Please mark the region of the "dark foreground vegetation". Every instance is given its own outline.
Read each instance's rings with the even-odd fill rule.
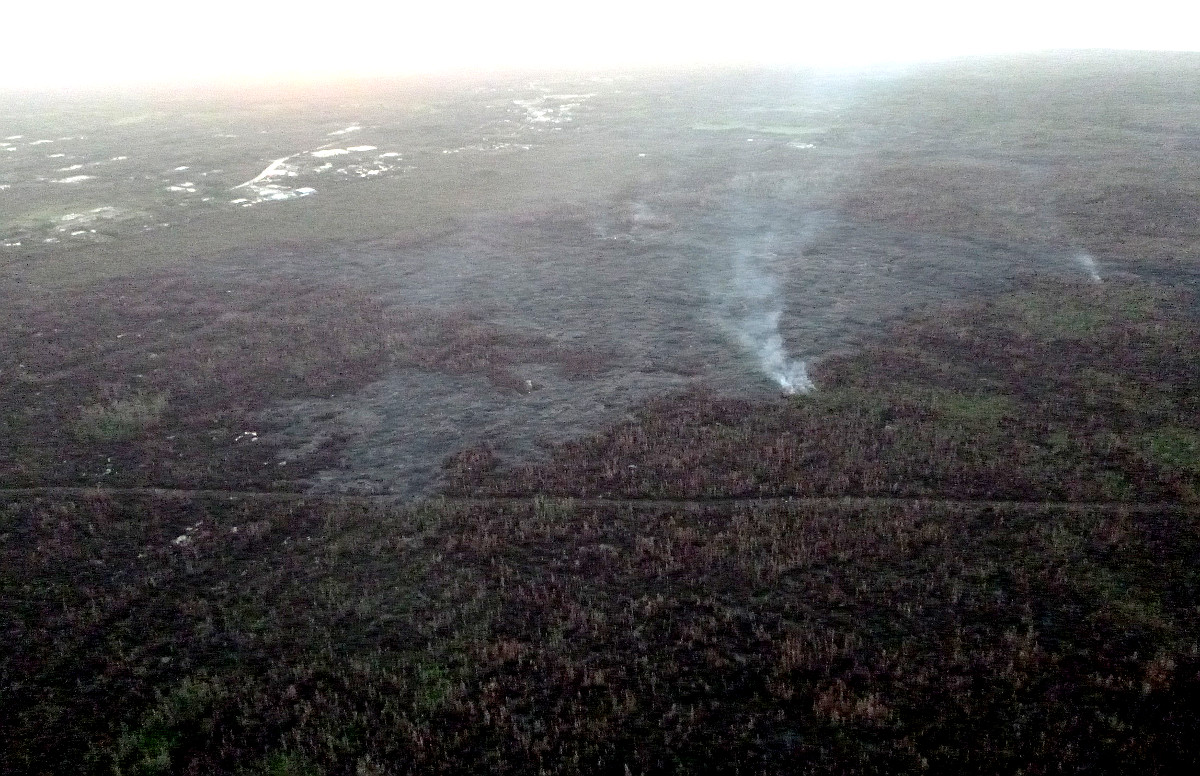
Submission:
[[[96,498],[68,502],[24,499],[6,503],[3,549],[5,620],[3,741],[6,772],[214,773],[647,772],[907,773],[1186,772],[1200,734],[1196,513],[1178,508],[1085,508],[909,503],[744,503],[703,506],[594,505],[544,498],[505,504],[435,502],[409,512],[330,503],[282,506],[220,502]]]
[[[860,355],[824,363],[816,395],[756,404],[699,392],[651,403],[634,422],[555,450],[551,464],[506,469],[484,448],[448,461],[450,497],[404,508],[369,501],[109,495],[3,496],[0,527],[0,588],[5,646],[0,653],[0,762],[5,773],[360,774],[463,772],[552,773],[1180,773],[1200,766],[1200,533],[1195,302],[1182,291],[1107,282],[1089,286],[1045,284],[906,324]]]

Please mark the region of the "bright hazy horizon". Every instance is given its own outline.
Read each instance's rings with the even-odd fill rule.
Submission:
[[[938,60],[968,55],[1070,49],[1200,50],[1200,11],[1177,2],[1154,0],[1138,4],[1023,0],[974,6],[941,0],[900,3],[869,0],[840,4],[751,1],[702,7],[690,2],[627,0],[573,6],[542,0],[517,0],[505,4],[468,0],[398,7],[394,4],[328,4],[218,0],[185,6],[140,0],[93,1],[70,0],[56,3],[31,3],[5,10],[7,36],[0,54],[0,88],[50,88],[216,80],[298,78],[528,69],[714,65],[785,65],[850,67]]]

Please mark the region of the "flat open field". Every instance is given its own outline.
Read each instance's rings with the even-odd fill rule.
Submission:
[[[1197,765],[1200,593],[1200,56],[1065,54],[931,66],[898,73],[702,72],[332,84],[165,94],[5,95],[0,114],[0,608],[8,650],[0,660],[0,772],[363,774],[451,772],[656,773],[1174,772]]]
[[[771,398],[779,387],[763,367],[765,342],[776,332],[787,355],[815,365],[881,334],[888,320],[977,293],[997,293],[1031,276],[1192,283],[1196,276],[1200,61],[1184,57],[1063,58],[989,62],[886,77],[835,77],[796,73],[719,73],[481,83],[358,84],[244,93],[16,98],[0,117],[0,262],[5,263],[0,479],[27,484],[261,487],[421,496],[437,486],[442,458],[483,441],[519,463],[541,454],[541,444],[600,431],[645,399],[701,385],[746,397]],[[154,406],[145,432],[88,434],[84,419],[124,401]]]

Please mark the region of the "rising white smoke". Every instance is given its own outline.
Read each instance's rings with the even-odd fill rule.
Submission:
[[[1096,283],[1102,282],[1101,276],[1098,270],[1098,266],[1095,260],[1090,254],[1085,251],[1080,251],[1076,256],[1076,260],[1089,275],[1092,281]]]
[[[762,371],[777,383],[785,394],[808,393],[815,387],[808,375],[805,360],[789,358],[779,327],[783,306],[778,278],[770,267],[770,260],[775,256],[766,250],[741,250],[734,257],[731,287],[725,297],[725,326],[734,334],[741,345],[756,355]]]

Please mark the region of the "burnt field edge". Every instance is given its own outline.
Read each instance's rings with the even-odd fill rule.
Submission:
[[[918,504],[1024,510],[1050,509],[1115,510],[1138,512],[1178,511],[1183,512],[1200,511],[1200,504],[1180,502],[1076,501],[983,499],[958,499],[945,497],[895,496],[780,496],[718,495],[703,497],[562,497],[542,495],[482,496],[441,495],[415,500],[392,494],[366,495],[263,491],[191,490],[147,487],[143,488],[48,487],[0,488],[0,502],[23,499],[86,498],[105,499],[144,498],[183,501],[209,501],[295,504],[300,505],[373,505],[400,508],[418,508],[432,504],[463,505],[497,505],[542,502],[589,508],[619,506],[647,507],[744,505],[857,506]]]

